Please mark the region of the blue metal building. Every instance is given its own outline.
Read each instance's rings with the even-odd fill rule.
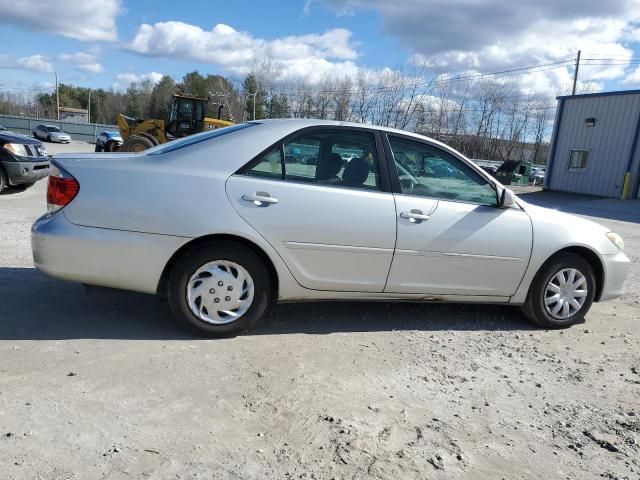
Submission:
[[[633,90],[558,97],[558,105],[550,149],[545,182],[545,189],[619,198],[640,198],[640,90]]]

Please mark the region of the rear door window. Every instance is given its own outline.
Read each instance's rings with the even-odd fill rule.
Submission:
[[[344,188],[353,188],[375,190],[380,190],[379,162],[376,150],[374,134],[366,131],[321,129],[316,131],[307,131],[286,141],[254,160],[243,173],[252,176],[268,176],[275,179],[279,177],[285,181],[309,183]],[[281,162],[281,170],[277,166],[278,156]]]

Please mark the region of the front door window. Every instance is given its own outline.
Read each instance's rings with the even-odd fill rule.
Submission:
[[[398,137],[389,136],[389,140],[400,182],[402,194],[422,196],[439,199],[494,206],[498,204],[496,191],[490,183],[470,167],[447,152],[431,145]]]

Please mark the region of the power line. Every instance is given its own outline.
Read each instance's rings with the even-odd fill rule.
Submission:
[[[399,92],[411,89],[417,90],[428,87],[436,86],[449,83],[480,78],[493,77],[501,78],[550,71],[568,67],[574,64],[565,61],[560,65],[554,62],[553,67],[541,68],[539,66],[494,72],[483,73],[445,78],[432,79],[428,81],[419,83],[406,83],[404,82],[400,85],[386,85],[372,84],[359,86],[359,84],[348,89],[322,89],[308,88],[296,93],[279,92],[292,97],[305,98],[315,94],[330,94],[335,93],[356,94],[364,90],[379,92],[394,90]]]

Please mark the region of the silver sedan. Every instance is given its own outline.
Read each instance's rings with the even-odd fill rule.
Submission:
[[[630,265],[620,237],[603,226],[569,215],[527,204],[458,152],[432,139],[398,130],[340,122],[305,120],[256,121],[187,137],[135,154],[80,154],[55,156],[47,195],[49,211],[32,225],[32,244],[35,266],[60,279],[166,296],[176,319],[209,336],[229,335],[253,326],[272,302],[335,300],[398,300],[497,303],[520,305],[526,317],[547,328],[567,327],[582,319],[594,302],[620,297]]]
[[[46,125],[42,124],[35,127],[32,131],[33,137],[50,142],[69,143],[71,139],[70,135],[62,130],[58,127],[54,125]]]

